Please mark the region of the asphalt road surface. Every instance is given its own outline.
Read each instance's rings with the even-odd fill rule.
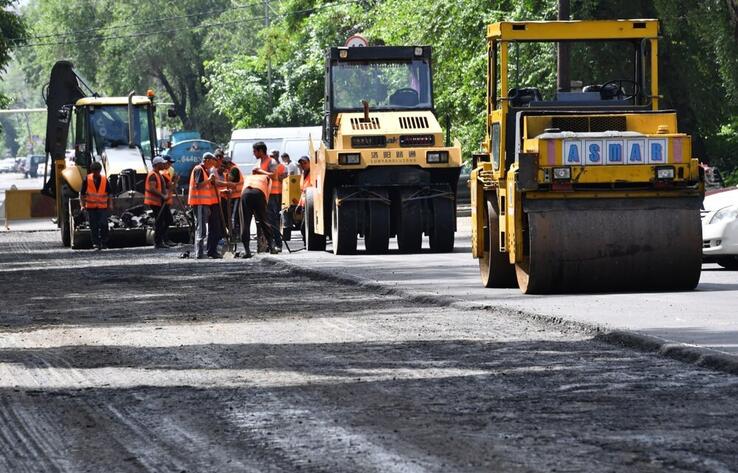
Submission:
[[[718,351],[738,355],[738,271],[728,271],[714,264],[704,265],[699,285],[695,291],[598,294],[524,295],[517,289],[485,289],[481,284],[477,260],[471,257],[470,218],[460,218],[455,252],[448,254],[427,253],[412,255],[394,254],[378,256],[361,254],[350,256],[336,256],[331,253],[298,251],[290,256],[290,260],[303,266],[341,275],[354,276],[389,287],[402,289],[415,294],[430,294],[474,306],[486,306],[503,308],[551,317],[604,329],[625,329],[671,341],[699,346]],[[294,242],[293,249],[303,248],[301,242]],[[427,238],[423,248],[428,248]]]
[[[176,250],[129,249],[100,252],[62,250],[56,232],[0,233],[0,305],[0,472],[152,472],[331,471],[423,472],[478,471],[691,471],[722,472],[738,470],[738,378],[651,354],[624,349],[594,340],[590,332],[537,322],[512,309],[466,310],[447,306],[291,270],[258,257],[251,260],[180,260]],[[371,262],[358,255],[349,263],[358,269]],[[412,269],[391,265],[386,275]],[[299,261],[301,253],[279,257]],[[463,283],[463,279],[445,282],[444,287]]]

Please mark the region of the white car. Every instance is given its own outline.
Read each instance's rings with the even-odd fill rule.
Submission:
[[[703,206],[702,217],[703,247],[703,262],[715,262],[727,269],[738,270],[738,187],[733,189],[719,191],[705,197]]]

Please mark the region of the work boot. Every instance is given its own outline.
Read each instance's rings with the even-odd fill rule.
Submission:
[[[155,244],[154,248],[157,249],[166,249],[171,248],[162,243],[157,243],[159,244]]]
[[[179,246],[179,244],[170,240],[166,240],[162,243],[166,246],[169,247],[175,247]]]
[[[273,255],[279,254],[280,252],[281,251],[277,248],[270,247],[269,249],[268,247],[268,252]]]
[[[246,259],[252,258],[253,256],[253,255],[249,250],[241,255],[241,258]]]
[[[211,254],[207,256],[209,257],[207,258],[214,259],[223,259],[223,256],[222,256],[218,254]]]

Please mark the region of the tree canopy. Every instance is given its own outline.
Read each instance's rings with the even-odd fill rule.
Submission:
[[[17,54],[29,83],[38,90],[47,79],[52,63],[61,58],[73,60],[79,72],[104,94],[121,94],[154,86],[176,109],[180,127],[199,129],[205,136],[223,141],[233,127],[313,125],[321,122],[325,49],[342,44],[349,35],[360,32],[376,44],[413,44],[433,46],[435,103],[442,124],[449,117],[453,135],[461,139],[467,157],[478,148],[484,133],[486,70],[485,25],[498,20],[540,20],[557,18],[556,0],[337,0],[205,0],[102,2],[95,0],[30,0],[22,14],[31,28],[28,42]],[[677,109],[681,128],[693,136],[696,156],[727,169],[738,168],[736,152],[738,123],[738,0],[571,0],[572,18],[658,18],[662,21],[661,72],[663,107]],[[520,84],[554,84],[556,67],[551,47],[543,45],[519,49],[513,69]],[[614,64],[605,60],[597,64],[576,61],[572,62],[572,77],[610,79]]]

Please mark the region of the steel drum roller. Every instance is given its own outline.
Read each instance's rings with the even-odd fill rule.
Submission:
[[[566,200],[528,200],[524,205],[526,217],[524,260],[515,266],[520,288],[526,293],[667,290],[693,290],[698,283],[701,269],[701,246],[700,197],[689,198]]]

